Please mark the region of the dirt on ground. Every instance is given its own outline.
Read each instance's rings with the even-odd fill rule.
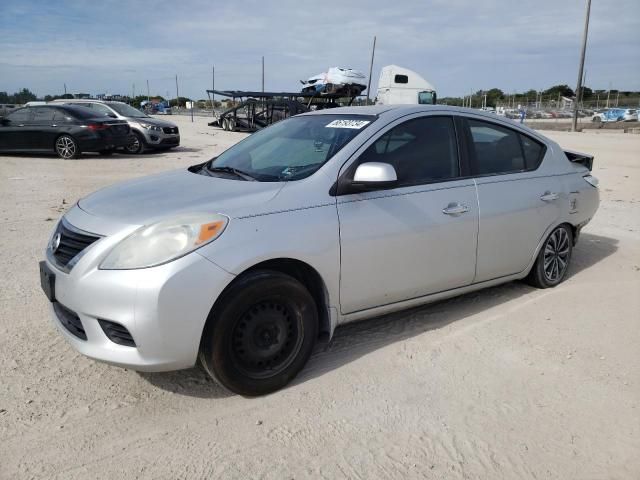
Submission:
[[[225,393],[198,368],[171,373],[143,374],[99,363],[77,354],[57,332],[49,319],[47,301],[39,287],[38,264],[55,221],[82,196],[120,180],[200,163],[244,137],[206,126],[206,118],[174,117],[182,131],[182,146],[165,154],[88,156],[69,162],[50,156],[0,156],[0,406],[0,479],[173,478],[378,478],[511,479],[515,478],[638,479],[640,470],[640,135],[606,132],[548,133],[564,147],[595,154],[594,174],[601,180],[601,207],[594,220],[585,229],[575,250],[568,280],[553,290],[537,290],[517,281],[428,306],[338,328],[331,344],[315,352],[308,366],[288,388],[265,397],[250,399]]]

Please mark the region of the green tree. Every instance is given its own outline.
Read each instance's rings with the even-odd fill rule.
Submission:
[[[566,84],[560,85],[555,85],[542,92],[545,96],[549,95],[555,98],[560,94],[561,96],[570,98],[575,95],[574,91]]]

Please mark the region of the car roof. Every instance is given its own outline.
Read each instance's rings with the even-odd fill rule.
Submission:
[[[302,114],[297,116],[318,115],[365,115],[376,116],[384,119],[388,124],[405,116],[416,113],[438,112],[443,113],[458,113],[474,117],[513,129],[522,131],[540,140],[548,141],[545,137],[525,124],[516,123],[515,121],[499,116],[492,112],[475,109],[444,105],[383,105],[361,106],[353,106],[318,110]]]
[[[110,101],[95,99],[56,99],[49,103],[63,104],[68,103],[90,103],[111,104],[116,103],[120,104],[124,104],[126,102],[116,101],[114,100]]]
[[[413,104],[409,105],[383,105],[361,106],[352,106],[319,110],[302,114],[305,115],[329,115],[333,114],[356,115],[370,115],[390,117],[401,117],[409,114],[427,112],[452,112],[477,115],[494,120],[502,120],[493,113],[476,109],[466,108],[444,105],[420,105]]]

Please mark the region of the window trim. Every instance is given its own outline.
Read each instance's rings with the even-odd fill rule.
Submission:
[[[366,151],[386,134],[403,123],[416,120],[438,117],[447,117],[452,121],[456,143],[458,162],[458,176],[430,181],[419,181],[367,189],[366,192],[393,190],[425,185],[430,185],[464,180],[472,178],[466,143],[462,141],[463,133],[461,121],[462,117],[454,112],[438,113],[434,112],[426,115],[409,115],[398,118],[377,132],[364,143],[353,156],[345,167],[343,164],[343,171],[339,176],[337,181],[329,192],[331,196],[341,196],[362,193],[362,191],[352,189],[352,182],[355,171],[360,164],[360,158]]]

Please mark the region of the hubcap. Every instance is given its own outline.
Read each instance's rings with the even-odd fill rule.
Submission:
[[[238,321],[233,331],[231,351],[235,365],[246,375],[252,378],[268,378],[281,372],[290,365],[300,349],[301,341],[301,325],[297,317],[285,303],[278,301],[263,301],[251,307]]]
[[[567,268],[570,250],[570,245],[569,236],[564,228],[558,228],[551,234],[546,243],[544,248],[544,273],[547,280],[551,282],[556,282],[563,276]]]
[[[76,146],[74,142],[71,138],[67,137],[62,137],[57,140],[56,145],[56,149],[59,155],[64,158],[71,158],[75,155],[76,151]]]

